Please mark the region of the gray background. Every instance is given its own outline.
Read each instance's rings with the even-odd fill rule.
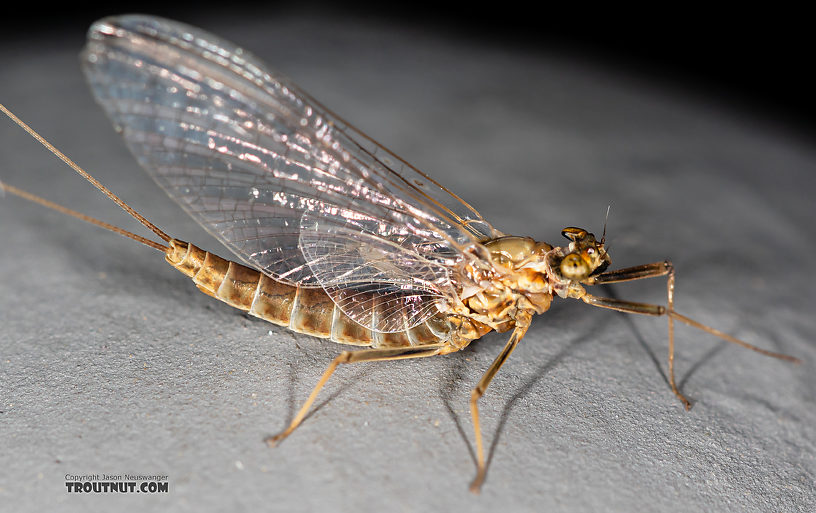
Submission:
[[[474,204],[500,230],[559,243],[561,227],[577,224],[600,233],[606,206],[612,204],[608,235],[616,268],[671,258],[678,269],[677,310],[761,346],[803,358],[799,367],[743,350],[686,327],[678,328],[678,378],[695,407],[687,413],[669,391],[665,375],[666,321],[622,315],[560,300],[536,322],[481,401],[483,427],[491,464],[481,497],[466,492],[474,473],[473,438],[467,403],[471,389],[504,343],[503,335],[490,335],[459,354],[421,361],[342,367],[319,398],[319,409],[277,450],[266,449],[262,439],[284,428],[340,346],[264,324],[205,296],[150,249],[11,197],[0,199],[0,502],[8,511],[172,510],[379,511],[816,511],[816,490],[813,260],[816,248],[813,224],[816,160],[811,138],[666,84],[654,84],[560,54],[460,40],[420,30],[286,15],[280,18],[197,23],[246,47],[300,83],[317,98]],[[173,235],[228,256],[139,170],[85,87],[77,62],[85,26],[42,43],[24,38],[0,51],[0,100],[127,201]],[[0,179],[135,231],[139,227],[9,122],[0,122]],[[163,495],[68,495],[63,482],[65,474],[169,474],[170,493]],[[598,291],[641,301],[664,301],[664,281],[652,280]]]

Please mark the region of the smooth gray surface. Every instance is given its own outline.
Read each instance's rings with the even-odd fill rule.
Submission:
[[[472,427],[466,403],[471,389],[502,346],[504,336],[490,335],[459,354],[421,361],[341,368],[320,398],[320,408],[281,447],[269,451],[261,440],[285,426],[340,346],[287,331],[250,318],[201,294],[152,250],[11,197],[0,200],[0,504],[7,511],[171,510],[382,511],[816,511],[816,433],[813,263],[816,235],[813,226],[816,156],[810,141],[749,116],[720,109],[714,100],[692,98],[564,57],[489,47],[401,29],[289,17],[240,22],[185,19],[245,46],[291,77],[319,99],[470,201],[501,230],[559,243],[561,227],[575,224],[599,232],[607,205],[612,204],[608,233],[615,267],[672,258],[678,270],[677,310],[763,347],[802,357],[800,367],[766,358],[685,327],[678,328],[678,378],[696,406],[687,414],[670,392],[665,377],[666,321],[628,316],[561,301],[539,319],[492,384],[480,406],[491,465],[481,497],[466,492],[474,471]],[[141,172],[86,90],[77,62],[84,26],[71,38],[4,49],[0,100],[130,203],[174,235],[228,256]],[[9,122],[0,122],[0,179],[132,230],[138,227]],[[168,495],[68,495],[64,474],[105,473],[169,474]],[[645,301],[664,301],[664,280],[653,280],[598,292]]]

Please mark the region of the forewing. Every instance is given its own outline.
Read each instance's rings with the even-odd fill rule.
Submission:
[[[467,204],[334,115],[285,78],[268,70],[258,59],[231,44],[195,28],[154,17],[132,15],[102,20],[91,27],[82,63],[93,92],[124,137],[139,162],[174,200],[243,260],[276,278],[305,286],[324,286],[345,311],[345,289],[366,287],[365,279],[343,285],[331,269],[307,260],[310,251],[301,249],[303,241],[318,240],[320,234],[352,233],[361,218],[371,221],[369,247],[382,238],[382,247],[418,256],[400,271],[437,285],[449,278],[449,267],[439,264],[429,267],[423,263],[424,253],[443,254],[450,265],[467,245],[499,235]],[[315,220],[319,227],[302,239],[301,220]],[[402,277],[381,273],[379,286],[399,284]]]

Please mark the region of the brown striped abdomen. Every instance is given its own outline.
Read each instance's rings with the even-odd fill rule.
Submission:
[[[379,348],[420,346],[444,343],[450,338],[451,324],[438,315],[409,330],[395,333],[383,333],[375,332],[355,322],[344,313],[321,288],[298,287],[278,281],[256,270],[222,258],[183,241],[172,240],[166,254],[166,259],[172,266],[191,278],[201,291],[249,314],[298,332],[322,338],[328,338],[335,342]]]

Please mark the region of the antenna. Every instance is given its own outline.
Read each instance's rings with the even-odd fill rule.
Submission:
[[[611,204],[608,206],[605,218],[603,229],[602,238],[600,242],[602,246],[603,244],[604,246],[606,233],[607,228],[607,224],[611,208]]]

